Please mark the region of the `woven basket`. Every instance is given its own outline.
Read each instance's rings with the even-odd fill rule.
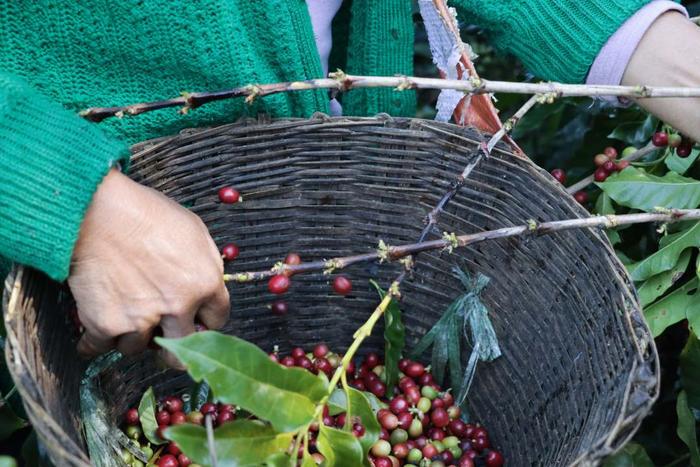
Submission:
[[[429,329],[462,288],[449,271],[454,264],[492,278],[482,297],[489,309],[504,357],[479,367],[468,401],[473,417],[485,424],[511,465],[594,465],[629,440],[659,394],[658,357],[632,285],[601,230],[588,229],[484,242],[450,253],[437,251],[420,254],[413,276],[401,288],[409,348]],[[189,130],[179,135],[137,145],[132,168],[133,178],[166,194],[201,215],[219,245],[235,239],[242,256],[227,267],[228,272],[264,269],[295,250],[307,261],[374,250],[380,238],[390,244],[411,243],[418,238],[425,216],[459,174],[483,137],[472,130],[418,119],[366,118],[331,118],[317,115],[310,119],[263,121],[248,120],[212,129]],[[84,465],[90,463],[82,435],[78,391],[86,363],[77,357],[63,308],[61,288],[38,272],[18,267],[9,278],[3,304],[7,328],[7,360],[35,429],[57,465]],[[364,264],[348,269],[356,288],[348,298],[330,293],[329,278],[320,273],[296,276],[287,298],[292,311],[287,317],[272,316],[266,307],[272,300],[264,282],[232,287],[232,318],[225,329],[270,351],[275,343],[283,350],[324,341],[340,351],[348,346],[352,333],[366,318],[379,299],[367,280],[377,278],[385,287],[397,273],[399,265]],[[516,157],[504,146],[498,146],[475,170],[441,217],[437,232],[467,233],[526,223],[587,216],[586,212],[550,176],[525,158]],[[188,383],[186,376],[156,368],[149,354],[122,360],[99,375],[107,421],[114,424],[150,384],[161,394],[183,389]],[[223,205],[215,199],[218,187],[232,183],[246,196],[243,204]],[[361,350],[382,350],[383,344],[379,328]],[[99,455],[105,459],[117,458],[106,442]]]

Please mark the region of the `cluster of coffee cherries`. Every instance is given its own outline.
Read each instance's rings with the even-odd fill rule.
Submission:
[[[291,285],[292,271],[286,271],[283,273],[273,275],[268,282],[268,290],[275,295],[281,295],[287,292]],[[219,200],[225,204],[233,204],[242,201],[239,191],[232,187],[228,186],[220,189],[218,193]],[[333,290],[340,295],[348,295],[352,290],[352,282],[345,276],[339,275],[334,278],[332,284]],[[228,243],[221,248],[221,257],[226,261],[233,261],[240,255],[240,249],[235,243]],[[288,311],[288,304],[284,301],[280,300],[275,302],[269,307],[274,315],[285,315]],[[301,264],[301,257],[296,253],[289,253],[283,263],[288,266],[296,266]]]
[[[199,409],[184,413],[184,400],[177,396],[172,395],[164,398],[159,402],[155,417],[158,425],[157,436],[163,438],[162,431],[169,426],[178,425],[188,423],[203,425],[205,416],[210,415],[214,426],[219,426],[236,419],[236,410],[234,406],[227,404],[217,404],[210,402],[203,403]],[[137,408],[129,408],[125,414],[124,419],[124,431],[128,437],[139,443],[142,451],[150,461],[149,465],[155,465],[159,467],[200,467],[199,464],[194,464],[179,448],[176,443],[170,442],[155,451],[143,434]],[[139,467],[146,465],[134,456],[126,449],[121,456],[128,466]],[[158,454],[154,459],[154,452]]]
[[[660,131],[653,134],[652,139],[652,144],[657,147],[670,147],[675,149],[675,153],[681,158],[685,158],[689,156],[693,148],[694,144],[692,140],[677,133],[669,133],[665,131]]]
[[[370,459],[375,467],[421,466],[438,467],[472,467],[479,464],[488,467],[500,467],[505,463],[501,453],[492,448],[487,430],[482,426],[464,422],[461,418],[461,411],[449,390],[445,391],[434,381],[432,373],[421,363],[405,359],[399,361],[400,380],[397,387],[388,390],[385,383],[385,368],[377,353],[369,353],[357,366],[351,361],[346,369],[349,384],[359,390],[370,392],[382,402],[384,407],[378,410],[376,416],[381,428],[380,438],[370,449]],[[282,356],[275,352],[270,354],[270,358],[288,367],[299,367],[315,373],[323,372],[329,377],[342,362],[342,356],[331,352],[326,345],[320,344],[307,354],[302,347],[293,348],[290,355]],[[344,412],[332,417],[326,407],[323,413],[323,424],[340,428],[351,422],[353,434],[358,437],[364,436],[365,428],[359,419],[348,421]],[[318,427],[312,426],[309,449],[317,463],[323,462],[323,456],[317,451],[315,437]]]

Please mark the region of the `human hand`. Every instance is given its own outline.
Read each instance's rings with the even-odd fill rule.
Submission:
[[[113,169],[99,187],[84,218],[74,252],[68,283],[76,301],[79,317],[85,331],[78,344],[78,351],[85,356],[95,356],[116,347],[123,354],[132,355],[143,351],[151,340],[155,327],[160,326],[165,337],[180,337],[194,332],[195,317],[210,329],[220,328],[226,321],[230,310],[229,295],[224,283],[222,259],[203,222],[194,214],[156,191],[139,184]],[[163,359],[171,366],[178,366],[174,356],[166,354]]]

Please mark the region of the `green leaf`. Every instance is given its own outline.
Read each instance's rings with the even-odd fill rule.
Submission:
[[[288,467],[292,465],[291,457],[285,453],[275,453],[266,459],[263,464],[268,467]]]
[[[682,277],[686,270],[691,256],[692,250],[688,249],[681,253],[677,264],[671,269],[655,275],[648,279],[637,288],[640,300],[642,306],[646,306],[654,301],[669,289],[676,281]]]
[[[138,409],[139,417],[143,432],[147,439],[154,444],[162,444],[165,442],[157,436],[158,425],[156,419],[156,400],[154,394],[153,388],[149,387],[144,393],[139,404]]]
[[[657,207],[687,209],[696,208],[700,203],[700,181],[682,176],[674,172],[669,172],[663,176],[652,175],[643,170],[632,167],[628,167],[621,172],[611,176],[604,182],[597,182],[598,186],[617,203],[628,207],[647,211],[651,211]]]
[[[156,339],[160,345],[171,352],[184,363],[193,379],[199,381],[203,379],[207,381],[219,401],[236,405],[264,420],[269,421],[278,432],[291,432],[311,422],[317,405],[326,393],[326,386],[323,381],[307,371],[299,368],[287,368],[270,360],[266,353],[254,345],[242,339],[210,331],[203,331],[178,339]]]
[[[680,356],[680,373],[683,387],[687,394],[689,405],[696,410],[700,410],[700,338],[691,333],[685,346]]]
[[[640,146],[647,143],[657,127],[659,120],[651,115],[648,115],[643,121],[629,122],[623,123],[614,129],[608,136],[608,138],[617,139],[622,141],[629,145]]]
[[[612,200],[608,194],[603,191],[598,197],[596,201],[595,208],[595,212],[600,215],[606,215],[615,214],[615,209]]]
[[[603,464],[603,467],[654,467],[654,464],[642,446],[636,443],[630,442],[623,447],[619,452],[614,455],[607,458]]]
[[[267,459],[278,453],[285,453],[292,442],[294,433],[278,433],[270,426],[259,421],[238,420],[224,424],[214,431],[215,447],[219,467],[248,466],[259,466],[262,460]],[[209,454],[206,431],[204,427],[192,424],[182,424],[169,427],[165,432],[165,436],[170,440],[176,442],[182,451],[195,462],[206,465],[211,465]]]
[[[16,467],[17,465],[16,461],[11,457],[9,456],[0,456],[0,467]]]
[[[385,328],[384,332],[385,352],[385,381],[387,388],[392,388],[398,383],[398,362],[405,345],[405,327],[402,318],[401,310],[397,301],[392,298],[384,314]],[[375,281],[371,280],[372,285],[376,288],[381,300],[386,294]]]
[[[340,430],[321,424],[317,441],[317,446],[320,452],[325,458],[324,467],[356,467],[363,464],[363,448],[359,441],[352,433]]]
[[[698,283],[698,279],[694,278],[671,293],[649,306],[644,311],[645,316],[654,337],[658,337],[666,328],[686,318],[688,310],[700,306],[700,294],[697,293]]]
[[[700,246],[700,223],[695,223],[692,227],[687,230],[674,234],[666,236],[662,241],[660,249],[653,254],[636,264],[630,275],[635,282],[647,279],[655,275],[673,268],[679,261],[680,255],[688,248]]]
[[[676,409],[678,418],[677,435],[688,447],[690,452],[690,464],[694,467],[700,467],[700,453],[697,442],[696,425],[696,421],[688,404],[687,395],[685,391],[681,391],[678,396]]]
[[[665,160],[666,166],[672,171],[682,175],[692,166],[700,154],[700,150],[696,149],[693,149],[688,157],[684,158],[679,157],[674,150]]]
[[[353,417],[359,417],[365,428],[365,434],[359,439],[363,450],[363,459],[365,459],[365,465],[370,465],[367,459],[367,455],[370,449],[379,438],[381,428],[377,420],[375,413],[378,408],[374,409],[369,397],[367,396],[374,396],[370,393],[362,392],[353,388],[349,388],[350,400],[350,410],[348,410],[345,391],[341,389],[335,390],[329,399],[329,406],[332,404],[339,408],[339,412],[347,411],[346,420],[350,420]]]

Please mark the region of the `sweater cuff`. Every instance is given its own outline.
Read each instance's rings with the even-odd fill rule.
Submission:
[[[643,36],[656,19],[663,14],[670,11],[677,11],[688,17],[687,10],[681,5],[669,0],[654,0],[638,11],[621,26],[605,44],[598,54],[587,76],[586,84],[595,85],[619,85],[629,62]],[[614,96],[606,96],[602,99],[614,104],[626,104],[631,101],[624,99],[619,100]]]
[[[64,280],[68,275],[73,250],[84,215],[95,191],[105,175],[117,161],[128,162],[129,152],[125,145],[107,136],[94,124],[86,121],[47,99],[27,86],[7,81],[0,76],[0,167],[0,241],[0,256],[42,270],[54,280]]]
[[[591,65],[604,44],[623,23],[651,0],[564,1],[560,0],[549,0],[538,2],[514,2],[517,6],[509,11],[507,41],[503,46],[522,59],[528,69],[544,79],[570,83],[583,83]]]

